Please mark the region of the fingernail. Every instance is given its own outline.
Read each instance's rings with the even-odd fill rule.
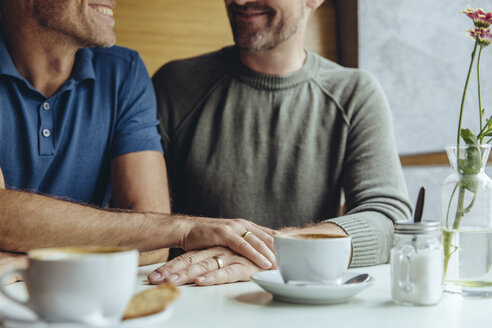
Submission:
[[[158,272],[154,271],[155,272],[151,272],[148,277],[150,279],[148,280],[157,281],[162,279],[162,275]]]
[[[207,277],[201,276],[202,277],[197,277],[195,281],[196,283],[203,284],[211,281],[211,279]]]
[[[269,260],[265,259],[264,262],[265,267],[270,268],[272,267],[272,264]]]
[[[179,276],[175,274],[170,275],[172,276],[167,277],[167,279],[166,280],[170,282],[172,282],[178,280]]]

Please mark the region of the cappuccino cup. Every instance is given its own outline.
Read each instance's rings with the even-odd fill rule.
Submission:
[[[16,269],[5,272],[0,278],[0,291],[7,298],[32,310],[44,321],[51,322],[77,323],[93,327],[101,327],[114,326],[119,323],[134,292],[137,275],[138,261],[139,254],[137,250],[121,247],[61,247],[32,250],[28,254],[28,268],[24,270]],[[20,274],[25,282],[28,297],[26,301],[11,294],[4,284],[7,278],[14,274]]]
[[[341,284],[343,276],[349,265],[352,250],[350,237],[332,234],[318,233],[291,233],[289,234],[281,234],[274,236],[274,247],[279,271],[285,283],[301,282],[306,283]]]

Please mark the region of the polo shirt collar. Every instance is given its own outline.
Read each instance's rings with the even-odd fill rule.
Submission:
[[[77,52],[75,61],[71,76],[74,82],[78,83],[84,80],[89,79],[95,80],[96,78],[93,63],[93,50],[90,48],[82,48]]]
[[[1,28],[0,30],[0,75],[8,75],[24,80],[24,78],[19,74],[14,65],[11,58],[9,53],[4,39],[2,33]]]
[[[84,80],[89,79],[95,80],[96,78],[92,59],[93,57],[93,50],[90,48],[82,48],[77,52],[75,61],[69,81],[73,80],[76,84]],[[7,75],[15,77],[25,81],[24,77],[20,75],[14,65],[7,48],[6,44],[0,29],[0,75]]]

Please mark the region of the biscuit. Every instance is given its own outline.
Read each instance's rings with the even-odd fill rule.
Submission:
[[[157,313],[163,310],[180,295],[180,291],[175,285],[164,283],[154,287],[150,288],[138,293],[132,297],[123,317],[123,320],[143,317]]]

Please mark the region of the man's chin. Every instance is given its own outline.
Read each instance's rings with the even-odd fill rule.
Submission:
[[[236,41],[235,44],[236,47],[244,51],[246,51],[252,53],[258,53],[271,50],[275,48],[277,46],[269,43],[265,43],[257,42],[258,43],[246,42]]]
[[[116,38],[107,38],[109,39],[92,40],[88,40],[82,44],[82,47],[95,47],[108,48],[114,46],[116,43]]]
[[[106,43],[104,43],[101,45],[99,46],[105,48],[109,48],[115,45],[116,44],[116,40]]]
[[[270,49],[258,48],[247,47],[241,46],[236,44],[236,47],[243,51],[251,53],[259,53],[265,51]]]

